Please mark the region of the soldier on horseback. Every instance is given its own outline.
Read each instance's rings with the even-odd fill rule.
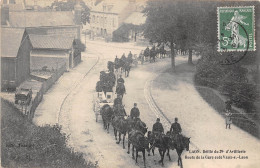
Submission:
[[[134,103],[134,106],[131,110],[130,115],[132,119],[134,119],[140,116],[140,112],[138,108],[137,107],[137,103]]]
[[[144,62],[144,51],[142,50],[139,55],[139,59],[141,62],[142,65]]]
[[[156,122],[153,126],[152,133],[157,134],[155,133],[159,134],[163,134],[164,133],[164,129],[162,123],[160,123],[160,118],[157,118]]]
[[[122,56],[121,55],[121,60],[125,62],[126,61],[126,57],[124,52]]]
[[[117,87],[116,88],[116,93],[118,96],[119,97],[123,98],[123,95],[127,93],[126,92],[125,87],[123,83],[118,83]]]
[[[178,122],[178,118],[175,118],[175,122],[171,125],[170,132],[172,134],[177,135],[175,134],[180,134],[182,131],[180,124]]]
[[[175,140],[175,141],[179,141],[180,140],[180,136],[182,135],[180,135],[182,131],[180,124],[178,123],[178,119],[176,116],[175,121],[171,126],[170,131],[171,135],[173,135],[173,136]]]
[[[150,52],[148,45],[147,47],[144,51],[144,56],[146,60],[148,59],[145,57],[149,57],[150,53]]]
[[[119,62],[119,60],[116,54],[116,57],[114,61],[114,62],[116,66]]]
[[[153,134],[155,138],[155,142],[159,142],[160,138],[161,140],[162,134],[164,134],[164,129],[162,123],[160,123],[160,118],[157,118],[156,122],[153,126],[152,130],[152,134]]]
[[[121,74],[117,81],[117,83],[123,83],[124,85],[124,78],[123,80],[122,76]]]
[[[133,59],[133,54],[130,52],[132,51],[130,51],[127,57],[128,59],[128,61],[130,61],[131,64]]]
[[[150,51],[150,62],[153,62],[151,61],[155,62],[155,58],[156,52],[155,45],[153,45],[152,49]]]

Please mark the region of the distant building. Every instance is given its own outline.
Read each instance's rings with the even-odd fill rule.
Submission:
[[[30,76],[30,52],[32,48],[32,46],[30,42],[28,34],[26,33],[24,28],[3,28],[2,26],[1,31],[1,85],[2,89],[11,88],[16,88],[16,86],[18,86]]]
[[[104,0],[92,8],[90,12],[90,24],[92,31],[95,35],[106,37],[107,36],[112,36],[113,31],[115,31],[123,22],[136,8],[135,4],[135,0],[128,0],[130,1],[125,0],[121,1],[117,0]]]
[[[67,69],[74,67],[81,61],[81,52],[75,52],[78,54],[75,54],[73,46],[75,42],[79,43],[80,39],[81,31],[81,6],[77,4],[74,11],[44,11],[22,10],[10,10],[10,5],[4,5],[5,9],[0,12],[4,14],[3,20],[1,23],[3,27],[21,28],[25,29],[29,37],[32,44],[32,52],[28,51],[31,55],[31,67],[29,63],[28,67],[33,69],[40,69],[45,66],[46,66],[52,69],[56,69],[60,67],[61,64],[66,63]]]
[[[56,70],[60,68],[62,66],[66,65],[67,70],[68,70],[78,64],[81,59],[80,55],[75,57],[74,52],[73,42],[74,44],[74,38],[64,36],[56,35],[40,35],[31,34],[29,37],[33,48],[31,52],[30,68],[32,71],[35,70],[42,70],[45,66],[45,69],[52,70]]]
[[[128,31],[126,31],[124,32],[128,35],[128,39],[133,41],[137,41],[138,39],[142,38],[142,32],[143,30],[142,25],[145,24],[146,18],[146,16],[144,16],[144,13],[138,12],[134,12],[124,21],[124,24],[128,25],[126,26],[129,27]]]

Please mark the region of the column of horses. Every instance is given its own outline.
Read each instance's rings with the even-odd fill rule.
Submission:
[[[174,138],[169,134],[164,135],[160,136],[155,136],[150,130],[147,136],[145,135],[147,131],[146,125],[139,117],[133,118],[127,115],[123,103],[123,98],[125,93],[126,95],[125,82],[122,77],[122,73],[125,72],[124,66],[121,59],[117,61],[113,62],[109,61],[107,65],[108,71],[100,71],[100,81],[98,81],[96,87],[96,91],[98,95],[97,101],[99,105],[99,112],[102,117],[104,128],[109,134],[109,127],[112,123],[115,138],[118,145],[122,141],[123,149],[125,149],[125,138],[128,134],[128,149],[127,153],[130,154],[130,146],[132,143],[132,154],[133,160],[134,158],[137,164],[138,152],[141,151],[143,155],[143,162],[146,167],[145,151],[147,150],[149,154],[151,149],[158,148],[161,159],[159,162],[163,165],[163,161],[166,150],[168,150],[169,161],[170,160],[169,149],[174,149],[176,145],[174,142]],[[117,97],[113,99],[114,95]],[[121,138],[122,134],[122,140]],[[136,153],[136,155],[133,154]]]

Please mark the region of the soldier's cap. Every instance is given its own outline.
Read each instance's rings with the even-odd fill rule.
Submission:
[[[160,117],[159,119],[158,117],[156,121],[160,121]]]

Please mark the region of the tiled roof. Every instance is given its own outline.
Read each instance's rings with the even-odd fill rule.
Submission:
[[[1,57],[17,57],[18,51],[20,47],[25,29],[23,28],[3,28],[2,26],[1,31]]]
[[[133,12],[124,22],[124,23],[136,25],[140,25],[144,24],[146,20],[146,16],[144,16],[144,14],[140,12]]]
[[[38,49],[60,49],[62,50],[71,49],[72,47],[73,42],[74,38],[62,36],[58,36],[40,35],[36,35],[30,34],[32,35],[29,35],[30,40],[32,44],[33,48]]]
[[[74,16],[72,12],[73,11],[50,11],[46,12],[32,11],[26,11],[22,12],[10,12],[9,15],[9,21],[11,26],[14,27],[30,27],[49,26],[60,26],[71,25],[75,25],[74,20]]]

